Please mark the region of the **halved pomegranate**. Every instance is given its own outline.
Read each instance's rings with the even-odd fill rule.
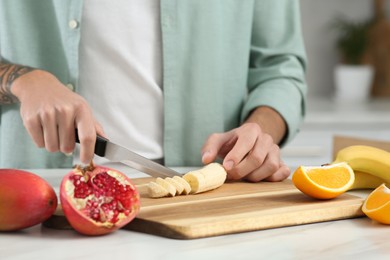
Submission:
[[[103,235],[114,231],[122,227],[134,219],[140,208],[139,194],[135,186],[126,175],[116,170],[91,164],[90,166],[83,168],[77,167],[67,174],[63,179],[60,188],[60,199],[64,214],[72,227],[81,234],[88,235]]]

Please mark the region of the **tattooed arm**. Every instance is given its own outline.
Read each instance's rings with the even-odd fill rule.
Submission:
[[[18,100],[16,96],[11,92],[11,88],[12,84],[16,79],[25,74],[35,69],[26,66],[22,66],[13,64],[8,64],[0,63],[0,104],[10,104],[18,102]]]
[[[94,154],[94,147],[96,139],[96,134],[104,136],[104,132],[94,118],[90,109],[86,101],[79,95],[71,91],[65,86],[52,74],[46,71],[18,65],[0,63],[0,105],[20,102],[20,111],[24,126],[36,145],[52,152],[60,151],[64,153],[68,153],[72,152],[75,146],[75,128],[78,128],[80,143],[80,158],[83,163],[90,163]]]

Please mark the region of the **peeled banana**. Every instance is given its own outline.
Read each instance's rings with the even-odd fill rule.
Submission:
[[[168,191],[168,195],[173,197],[174,196],[175,196],[177,191],[175,186],[173,185],[168,181],[164,179],[159,177],[159,178],[156,179],[156,183],[163,187],[164,188]]]
[[[160,185],[155,182],[149,182],[147,186],[149,196],[153,198],[156,198],[165,197],[169,195],[169,193],[167,189]]]
[[[188,172],[182,177],[176,176],[172,178],[158,178],[154,181],[148,183],[147,187],[149,196],[153,198],[157,198],[171,196],[193,194],[199,193],[215,189],[221,186],[226,181],[227,174],[223,166],[218,163],[211,163],[202,168],[198,170]]]
[[[217,163],[212,163],[203,168],[199,170],[189,172],[183,176],[183,179],[187,181],[191,185],[191,194],[199,193],[217,188],[225,182],[227,174],[223,166]]]
[[[375,188],[384,183],[390,183],[390,153],[386,151],[372,146],[360,145],[352,145],[354,146],[349,146],[340,150],[336,155],[335,161],[332,163],[347,162],[354,171],[355,175],[355,182],[351,189]]]
[[[191,187],[189,183],[181,177],[177,176],[175,176],[174,175],[173,180],[176,180],[179,184],[183,186],[183,191],[179,194],[183,194],[186,195],[190,193],[191,191]]]

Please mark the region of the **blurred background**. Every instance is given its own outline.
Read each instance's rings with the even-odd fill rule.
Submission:
[[[301,6],[302,28],[305,41],[306,49],[309,60],[309,64],[307,76],[308,85],[310,86],[309,91],[309,96],[325,96],[330,97],[334,94],[335,88],[333,77],[334,68],[340,63],[340,57],[336,45],[337,34],[332,27],[334,21],[341,16],[353,22],[365,21],[374,18],[374,8],[375,0],[300,0]],[[390,1],[384,1],[385,8],[390,10]]]
[[[308,94],[308,101],[307,114],[301,131],[293,141],[282,149],[284,160],[293,168],[299,165],[307,165],[309,161],[317,165],[328,163],[333,160],[335,146],[344,143],[366,141],[390,142],[390,0],[300,0],[302,23],[302,28],[309,64],[307,72]]]

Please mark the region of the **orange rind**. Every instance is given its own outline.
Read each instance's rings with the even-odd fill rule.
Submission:
[[[362,207],[362,211],[371,219],[383,224],[390,224],[390,189],[383,183],[373,191],[369,195],[364,202]]]
[[[353,185],[355,178],[352,168],[345,162],[321,166],[301,166],[297,168],[292,177],[292,180],[294,184],[300,191],[309,196],[318,199],[332,199],[344,193]]]

